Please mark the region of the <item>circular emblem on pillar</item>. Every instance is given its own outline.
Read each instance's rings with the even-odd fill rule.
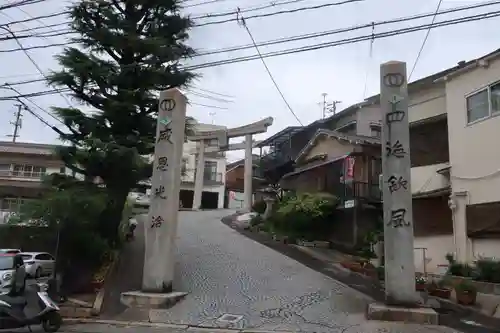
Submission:
[[[405,81],[404,75],[403,75],[400,73],[387,73],[383,78],[384,85],[390,87],[399,87],[403,85]]]
[[[176,104],[175,100],[171,99],[165,99],[161,101],[160,102],[160,109],[163,111],[171,111],[175,108]]]

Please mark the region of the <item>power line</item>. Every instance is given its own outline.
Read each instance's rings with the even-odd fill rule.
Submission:
[[[0,11],[3,10],[13,8],[17,8],[22,6],[34,4],[39,3],[44,1],[46,0],[23,0],[17,2],[8,4],[6,5],[0,6]]]
[[[258,47],[272,45],[309,39],[358,30],[375,26],[377,26],[398,23],[436,16],[435,11],[430,13],[427,13],[397,18],[389,20],[368,23],[344,28],[318,32],[298,35],[290,37],[285,37],[258,43]],[[499,0],[494,1],[482,2],[478,4],[455,7],[450,9],[439,11],[436,15],[441,15],[479,8],[489,6],[500,4]],[[206,56],[214,54],[230,52],[254,48],[253,44],[246,44],[246,45],[210,50],[204,52],[200,52],[192,57]],[[65,46],[76,43],[68,42],[58,43],[29,47],[25,47],[26,50],[35,49],[41,49],[51,47]],[[10,49],[6,50],[0,50],[0,53],[4,53],[20,51],[22,49]]]
[[[35,97],[33,96],[27,96],[22,94],[16,89],[12,87],[7,85],[6,87],[11,90],[18,94],[19,95],[14,98],[20,102],[20,98],[23,98],[27,100],[36,107],[40,110],[48,115],[58,122],[66,126],[66,124],[61,120],[55,116],[51,113],[47,111],[40,106],[36,103],[27,97]]]
[[[427,31],[423,41],[416,58],[412,68],[408,77],[408,81],[409,81],[416,67],[421,55],[426,43],[430,33],[431,29],[430,27]],[[443,0],[439,0],[438,3],[435,13],[435,14],[432,19],[431,23],[434,23],[438,12],[441,6]]]
[[[229,101],[231,100],[224,99],[217,97],[211,96],[206,94],[200,93],[187,89],[186,89],[188,93],[199,97],[204,98],[215,101],[225,103],[232,103],[235,101]]]
[[[216,92],[210,90],[204,89],[197,87],[191,87],[191,89],[193,89],[200,90],[200,91],[216,95],[229,98],[234,98],[234,96],[229,95]]]
[[[289,110],[301,126],[303,126],[303,124],[298,117],[291,107],[280,88],[273,76],[273,75],[270,70],[261,54],[261,53],[251,32],[246,23],[245,19],[242,16],[241,21],[242,25],[246,30],[251,40],[254,45],[257,52],[266,70],[276,89]]]
[[[430,13],[426,13],[409,16],[395,18],[390,20],[378,21],[337,29],[312,33],[303,34],[290,37],[285,37],[258,43],[258,47],[267,46],[278,44],[285,42],[293,42],[313,38],[324,37],[324,36],[359,30],[376,26],[398,23],[426,18],[435,16],[436,12],[432,12]],[[483,2],[479,4],[456,7],[444,10],[438,12],[437,15],[441,15],[474,9],[494,5],[500,4],[500,1],[496,0],[495,1]],[[228,52],[238,51],[246,49],[253,49],[253,44],[243,45],[219,49],[209,50],[197,53],[195,56],[202,56]]]
[[[262,14],[258,14],[246,17],[245,18],[246,20],[256,18],[260,18],[278,15],[287,14],[305,11],[310,10],[314,10],[333,6],[337,6],[352,3],[366,1],[364,0],[343,0],[343,1],[312,6],[280,11],[273,12]],[[195,27],[232,22],[237,21],[241,18],[236,17],[230,19],[201,23],[193,25]]]
[[[211,108],[227,110],[229,108],[223,107],[215,106],[203,104],[189,101],[189,104]]]
[[[425,24],[377,33],[347,38],[330,42],[319,43],[296,48],[292,48],[261,54],[247,56],[217,61],[203,63],[195,65],[182,67],[182,70],[196,70],[228,64],[250,61],[263,58],[287,55],[337,46],[356,43],[363,41],[372,39],[385,38],[409,33],[427,29],[430,27],[434,28],[487,19],[500,16],[500,11],[495,11],[476,15],[466,16],[460,18]],[[39,92],[27,94],[24,96],[32,97],[57,93],[60,91],[69,91],[69,89],[64,90],[55,90]],[[1,97],[0,100],[16,99],[16,96],[9,96],[7,97]]]
[[[372,35],[367,35],[343,39],[331,42],[327,42],[309,45],[301,47],[293,48],[266,53],[261,56],[265,58],[298,53],[326,48],[333,47],[341,45],[357,43],[361,41],[370,40],[371,38],[379,39],[413,32],[427,29],[430,27],[434,28],[439,27],[458,24],[468,22],[477,21],[500,16],[500,11],[495,11],[472,16],[463,17],[456,19],[444,21],[432,24],[427,24],[406,28],[398,29],[381,33],[377,33],[372,37]],[[187,66],[180,68],[183,70],[198,70],[204,68],[249,61],[260,59],[260,55],[254,55],[238,57],[229,59],[203,63],[195,65]]]
[[[18,37],[7,28],[5,27],[0,27],[1,29],[6,30],[6,31],[11,33],[12,36],[15,41],[25,54],[30,61],[35,67],[40,74],[48,81],[48,77],[47,77],[39,66],[38,64],[29,53],[24,48],[22,44],[17,38]],[[64,94],[60,93],[59,93],[61,97],[65,100],[70,107],[72,107],[72,105],[69,100]]]
[[[237,10],[228,11],[220,13],[206,13],[197,15],[192,17],[192,19],[201,19],[219,17],[235,15],[248,12],[261,10],[269,8],[275,8],[279,6],[282,6],[290,4],[302,2],[308,0],[287,0],[289,1],[276,2],[272,2],[269,4],[255,7],[247,8],[241,8]]]
[[[51,14],[42,15],[33,17],[26,19],[8,22],[9,23],[0,24],[0,28],[2,26],[9,26],[11,25],[24,23],[38,20],[40,19],[51,18],[64,15],[70,14],[70,11],[61,11],[63,12],[58,12]]]

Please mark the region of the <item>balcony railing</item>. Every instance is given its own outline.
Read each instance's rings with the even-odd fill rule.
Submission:
[[[222,185],[224,182],[223,175],[224,177],[223,173],[217,172],[213,172],[208,170],[204,170],[203,175],[203,181],[204,185]],[[184,182],[190,183],[194,183],[194,182],[196,178],[196,171],[193,169],[186,169],[180,179]]]
[[[41,180],[41,178],[47,173],[45,172],[35,172],[19,171],[3,170],[1,171],[0,172],[0,178],[19,178],[37,180]]]
[[[342,204],[346,201],[358,199],[363,199],[367,200],[371,202],[377,202],[381,201],[382,195],[378,184],[375,184],[366,182],[352,181],[354,182],[343,183],[339,183],[334,186],[327,191],[338,197]]]
[[[222,173],[208,171],[204,171],[203,176],[203,178],[204,184],[208,185],[223,184],[223,177]]]

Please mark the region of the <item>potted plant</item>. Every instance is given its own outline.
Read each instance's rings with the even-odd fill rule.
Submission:
[[[415,278],[416,290],[419,291],[425,291],[426,287],[426,283],[427,281],[425,277],[423,276],[418,276]]]
[[[445,299],[449,299],[451,295],[450,281],[449,281],[445,279],[442,279],[436,283],[434,281],[433,284],[428,290],[429,294],[433,296],[439,297]]]
[[[466,305],[471,305],[475,304],[477,295],[477,290],[473,283],[467,280],[463,280],[455,286],[456,297],[459,304]]]

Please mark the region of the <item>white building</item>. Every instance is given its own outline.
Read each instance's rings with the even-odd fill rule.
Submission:
[[[201,207],[204,209],[209,209],[224,208],[226,181],[225,175],[226,167],[226,161],[225,152],[220,153],[205,153],[205,164],[203,176],[203,183],[204,183],[201,201]],[[183,157],[182,166],[183,174],[181,180],[180,200],[184,208],[191,208],[193,203],[195,174],[197,161],[197,143],[188,141],[184,144],[183,151]],[[197,123],[194,128],[198,132],[212,131],[217,130],[226,129],[226,126]],[[213,143],[209,142],[207,146],[218,145],[215,139]]]
[[[213,209],[224,208],[225,199],[226,179],[225,175],[226,165],[225,152],[220,153],[205,153],[205,166],[203,174],[203,182],[204,184],[202,193],[201,204],[201,209]],[[180,203],[183,208],[192,208],[194,193],[194,188],[197,158],[197,142],[186,141],[183,147],[182,170],[180,196]],[[198,123],[194,123],[195,132],[202,132],[226,129],[226,126]],[[209,142],[207,146],[217,145],[216,139],[214,142]],[[149,196],[151,191],[149,188],[145,193]]]

